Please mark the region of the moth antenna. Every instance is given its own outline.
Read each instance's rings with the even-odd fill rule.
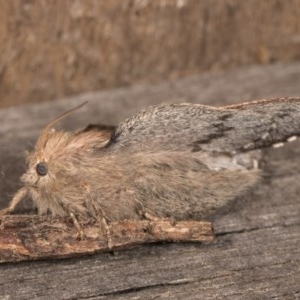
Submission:
[[[56,123],[73,113],[78,110],[82,107],[88,103],[88,101],[85,101],[79,105],[63,113],[49,122],[43,130],[40,135],[36,144],[36,149],[39,153],[39,156],[43,155],[42,154],[42,149],[45,145],[45,143],[48,137],[51,127]]]

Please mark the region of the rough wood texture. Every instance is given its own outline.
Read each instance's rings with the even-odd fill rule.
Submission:
[[[107,233],[100,222],[92,222],[86,221],[80,224],[83,230],[84,236],[79,241],[77,230],[73,223],[69,224],[59,219],[34,216],[17,215],[13,216],[3,216],[0,220],[0,263],[42,259],[75,257],[82,255],[93,254],[99,252],[108,252],[128,248],[142,243],[165,242],[195,242],[212,241],[214,238],[212,227],[210,222],[204,222],[188,221],[171,224],[169,220],[137,221],[131,221],[113,222],[108,225],[109,235],[109,242],[107,237]]]
[[[181,243],[143,245],[130,250],[98,254],[83,258],[59,260],[49,260],[14,264],[8,263],[0,266],[0,299],[192,299],[300,299],[300,203],[299,199],[300,189],[300,142],[287,144],[284,148],[266,150],[264,156],[264,176],[260,185],[255,189],[221,210],[211,217],[217,237],[215,241],[207,244]],[[0,131],[1,170],[3,179],[0,183],[1,205],[5,206],[12,192],[18,189],[17,177],[22,171],[20,157],[24,149],[28,148],[28,140],[33,142],[46,121],[63,110],[81,102],[85,99],[92,99],[90,104],[80,113],[63,125],[69,128],[97,122],[113,124],[148,103],[167,102],[193,102],[223,104],[258,98],[300,95],[300,64],[287,65],[281,64],[267,67],[252,67],[211,76],[205,75],[153,86],[143,86],[80,96],[70,101],[4,110],[0,111],[1,126]]]

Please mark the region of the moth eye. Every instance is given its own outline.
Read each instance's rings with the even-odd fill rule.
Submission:
[[[45,176],[46,175],[48,171],[47,166],[45,163],[41,162],[37,164],[36,167],[37,174],[41,176]]]

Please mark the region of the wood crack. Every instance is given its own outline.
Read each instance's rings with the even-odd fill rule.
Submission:
[[[263,227],[257,226],[256,228],[256,226],[249,228],[245,228],[237,230],[225,231],[219,232],[215,232],[215,234],[216,238],[228,235],[234,234],[238,234],[252,232],[262,230],[275,228],[279,227],[283,228],[298,227],[300,224],[300,223],[285,224],[277,223],[278,224],[273,224],[269,226],[261,226]]]

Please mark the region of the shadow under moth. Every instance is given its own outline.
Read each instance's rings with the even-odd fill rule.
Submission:
[[[52,127],[63,118],[78,109],[81,105],[61,115],[49,123],[39,136],[34,149],[26,158],[28,168],[21,178],[23,186],[15,195],[7,208],[1,211],[2,220],[0,231],[5,231],[4,215],[12,213],[19,202],[26,197],[31,197],[40,214],[58,218],[71,218],[83,243],[87,234],[81,220],[101,220],[108,242],[108,248],[115,247],[110,236],[114,222],[144,222],[149,221],[152,225],[163,220],[170,220],[171,227],[186,221],[202,221],[219,207],[223,206],[254,185],[260,179],[260,171],[258,167],[259,149],[272,146],[276,147],[296,139],[300,132],[300,98],[281,98],[279,99],[261,100],[216,108],[197,104],[172,104],[150,107],[119,124],[115,129],[95,126],[91,126],[75,132],[55,131]]]

